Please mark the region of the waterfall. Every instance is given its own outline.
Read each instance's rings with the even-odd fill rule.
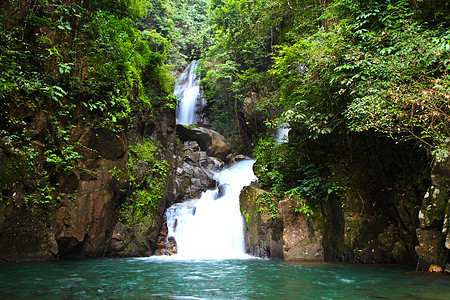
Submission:
[[[179,124],[187,125],[196,124],[196,118],[195,120],[197,100],[200,94],[199,80],[196,77],[195,71],[196,71],[198,65],[198,61],[192,61],[185,71],[181,74],[177,83],[175,87],[174,93],[180,100],[176,110],[177,122]]]
[[[245,254],[244,243],[244,222],[240,211],[239,196],[243,187],[249,185],[252,181],[257,179],[252,170],[254,160],[246,160],[237,163],[231,167],[215,174],[215,177],[221,185],[215,190],[211,190],[204,192],[200,199],[192,200],[182,203],[175,204],[168,209],[166,214],[169,233],[168,234],[176,239],[178,253],[174,256],[181,259],[224,259],[249,257]]]
[[[290,130],[289,124],[285,123],[280,123],[282,124],[279,124],[276,132],[275,141],[279,144],[288,142],[288,134]]]

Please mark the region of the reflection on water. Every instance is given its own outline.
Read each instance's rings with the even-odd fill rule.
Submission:
[[[450,276],[438,274],[415,273],[411,268],[400,266],[356,265],[321,263],[308,263],[280,262],[257,259],[227,260],[203,260],[189,261],[149,258],[129,259],[98,259],[44,263],[5,264],[0,266],[0,298],[11,299],[37,298],[46,299],[88,299],[92,298],[135,299],[325,299],[450,299]]]

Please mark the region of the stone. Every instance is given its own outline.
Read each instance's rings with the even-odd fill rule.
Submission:
[[[183,198],[198,198],[204,191],[215,188],[217,184],[217,182],[214,177],[214,172],[195,166],[194,166],[184,161],[179,163],[174,181],[174,194],[182,197]]]
[[[320,231],[315,224],[315,218],[312,216],[308,216],[300,212],[294,210],[299,206],[296,200],[289,197],[279,202],[279,216],[283,221],[284,226],[283,231],[283,255],[285,260],[323,260],[324,258],[322,244],[323,237]]]
[[[226,191],[227,186],[229,186],[229,184],[222,184],[218,186],[218,190],[216,195],[214,197],[215,201],[216,200],[224,196]]]
[[[112,228],[115,220],[114,214],[116,207],[115,198],[115,194],[121,187],[122,182],[114,180],[114,184],[109,184],[113,179],[109,171],[119,164],[111,160],[102,160],[100,164],[100,168],[97,172],[97,180],[79,181],[77,189],[77,195],[75,200],[63,196],[56,212],[56,239],[58,243],[61,255],[90,256],[101,256],[105,251],[105,247],[108,237],[106,228]]]
[[[435,155],[434,164],[431,171],[431,184],[424,196],[421,208],[418,214],[420,224],[420,228],[416,230],[417,237],[419,244],[415,249],[420,261],[425,261],[432,264],[443,265],[448,256],[448,252],[450,248],[450,240],[449,227],[450,221],[449,217],[450,207],[449,192],[448,188],[450,185],[450,159],[445,152],[441,153],[438,151]]]
[[[240,195],[240,203],[241,211],[245,221],[244,236],[246,253],[263,258],[269,258],[282,260],[283,258],[282,234],[283,230],[283,225],[281,220],[270,212],[267,207],[258,202],[257,198],[267,193],[266,191],[250,186],[244,188]]]
[[[424,265],[426,267],[421,267],[418,269],[427,269],[427,264],[434,264],[443,265],[445,261],[445,256],[444,258],[442,244],[443,244],[442,235],[441,231],[437,229],[417,229],[416,233],[419,245],[415,247],[415,251],[419,257],[420,265]]]
[[[125,154],[126,148],[125,139],[123,135],[120,135],[108,129],[102,128],[87,128],[83,134],[80,137],[78,141],[81,145],[87,148],[82,151],[86,158],[96,154],[101,157],[107,159],[115,160],[121,158]]]
[[[439,272],[437,273],[443,272],[443,270],[441,266],[437,265],[431,265],[428,270],[428,272]]]
[[[176,128],[178,136],[183,142],[188,141],[196,141],[200,147],[202,151],[206,151],[210,157],[211,156],[216,157],[222,160],[224,160],[231,151],[231,146],[228,144],[223,136],[217,132],[207,128],[199,127],[193,125],[187,126],[178,124]]]
[[[228,155],[226,159],[228,161],[227,165],[230,166],[240,161],[245,160],[247,160],[251,158],[247,156],[240,154],[232,153]]]
[[[108,253],[112,254],[118,252],[120,252],[124,250],[126,246],[125,239],[127,236],[127,230],[126,226],[122,223],[118,221],[113,228],[113,232],[112,233],[111,238],[108,244]]]

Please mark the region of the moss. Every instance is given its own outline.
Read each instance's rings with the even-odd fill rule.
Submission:
[[[243,214],[245,215],[246,225],[247,229],[251,223],[251,215],[248,213]]]
[[[131,156],[128,165],[128,170],[133,187],[133,189],[128,198],[121,206],[121,212],[122,218],[125,224],[130,227],[137,225],[141,226],[140,234],[144,234],[150,228],[156,227],[161,214],[162,202],[166,194],[166,187],[169,174],[169,163],[161,159],[161,151],[153,141],[149,139],[144,139],[143,141],[130,147],[130,152]]]

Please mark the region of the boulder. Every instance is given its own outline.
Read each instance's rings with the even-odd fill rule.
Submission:
[[[214,177],[214,173],[206,169],[196,166],[190,164],[184,161],[179,163],[176,173],[174,184],[174,195],[179,195],[184,198],[198,198],[204,191],[215,188],[217,184],[217,182]],[[177,199],[179,201],[183,199]]]
[[[231,151],[231,147],[226,141],[224,137],[216,131],[209,129],[192,125],[188,126],[178,124],[176,128],[178,137],[184,142],[187,141],[196,141],[200,147],[202,151],[206,151],[208,155],[224,160]]]
[[[443,242],[441,230],[437,229],[417,229],[416,232],[419,245],[414,248],[419,258],[417,266],[417,270],[426,271],[430,265],[434,264],[443,265],[445,261],[445,252],[442,246]]]
[[[241,154],[231,153],[224,159],[228,162],[227,165],[230,166],[240,161],[252,159],[249,157]]]

